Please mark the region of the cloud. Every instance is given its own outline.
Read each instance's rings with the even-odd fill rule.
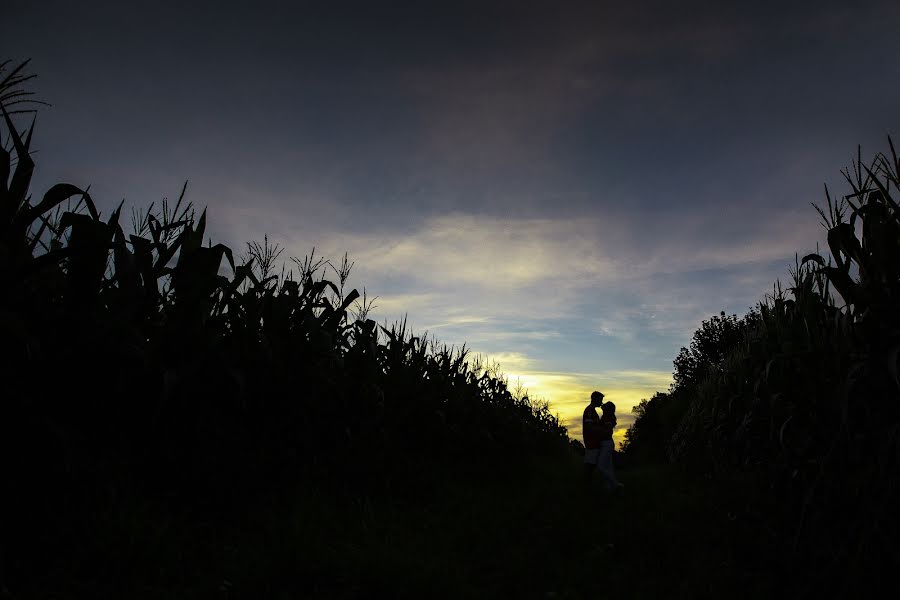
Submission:
[[[408,313],[421,328],[436,329],[482,328],[491,323],[525,325],[525,330],[509,331],[508,335],[521,338],[544,339],[558,335],[539,324],[549,319],[578,316],[579,292],[597,283],[616,279],[619,268],[596,241],[593,223],[559,219],[502,219],[459,214],[428,219],[420,227],[409,232],[377,232],[367,235],[348,232],[319,230],[315,235],[304,228],[278,240],[286,249],[285,255],[303,255],[313,245],[326,256],[337,256],[347,251],[356,263],[354,281],[364,282],[371,294],[377,296],[375,314],[392,321]]]
[[[615,265],[603,255],[591,238],[593,231],[577,221],[545,219],[506,219],[457,214],[430,219],[423,228],[410,235],[364,251],[360,258],[373,270],[406,272],[411,265],[416,265],[420,274],[432,283],[443,287],[472,284],[489,289],[519,289],[541,283],[551,283],[561,279],[606,279],[614,274]]]
[[[678,348],[685,345],[702,320],[722,310],[742,313],[768,292],[776,276],[785,275],[805,229],[792,227],[790,218],[760,218],[750,224],[751,233],[735,231],[729,214],[712,213],[676,219],[670,227],[638,215],[612,213],[601,218],[530,218],[512,215],[506,218],[459,213],[426,218],[417,226],[404,229],[376,229],[367,233],[320,227],[314,229],[300,216],[285,215],[276,220],[283,235],[269,238],[285,246],[285,256],[303,256],[314,245],[319,253],[334,259],[347,251],[356,264],[350,286],[365,287],[370,298],[378,296],[369,317],[390,323],[408,316],[410,327],[419,334],[428,332],[447,343],[474,347],[487,353],[526,353],[544,361],[532,370],[557,371],[594,369],[591,362],[622,368],[668,368]],[[226,222],[243,222],[226,211]]]
[[[433,306],[437,299],[439,294],[432,292],[426,292],[422,293],[404,293],[386,294],[373,297],[373,312],[382,315],[388,315],[395,320],[407,314],[416,315],[423,311],[427,307]]]

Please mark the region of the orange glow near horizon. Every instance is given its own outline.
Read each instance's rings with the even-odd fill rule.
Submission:
[[[656,392],[667,390],[672,381],[672,373],[657,371],[624,371],[589,373],[570,373],[541,371],[524,368],[513,360],[509,370],[504,372],[513,390],[519,383],[531,398],[549,401],[551,410],[567,428],[570,438],[581,440],[582,414],[590,399],[590,395],[595,389],[604,393],[604,400],[615,403],[618,423],[613,435],[616,446],[621,446],[626,431],[633,421],[632,410],[642,399],[650,399]],[[503,357],[498,357],[502,369],[504,364]]]

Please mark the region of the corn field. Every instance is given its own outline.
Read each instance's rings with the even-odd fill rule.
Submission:
[[[346,288],[352,264],[346,257],[334,263],[311,253],[278,267],[281,249],[267,240],[250,244],[242,258],[226,246],[206,241],[207,217],[187,200],[186,184],[177,200],[124,215],[122,207],[102,216],[88,191],[67,183],[53,185],[38,201],[28,193],[34,165],[30,151],[36,124],[17,129],[15,109],[29,109],[20,65],[0,83],[4,136],[10,142],[0,150],[0,319],[4,391],[0,409],[0,470],[4,478],[1,545],[3,550],[68,545],[65,536],[90,535],[76,525],[128,494],[227,508],[286,487],[327,487],[355,497],[374,492],[403,495],[427,493],[429,476],[448,477],[447,469],[474,470],[509,458],[566,448],[566,431],[546,407],[512,390],[499,372],[463,348],[451,348],[411,333],[404,322],[382,327],[366,316],[372,301]]]
[[[900,303],[900,210],[894,197],[900,192],[900,162],[890,139],[890,151],[865,164],[860,155],[844,173],[850,192],[835,201],[826,190],[826,207],[815,207],[827,232],[828,254],[816,253],[796,260],[787,290],[777,283],[771,295],[743,318],[729,323],[729,331],[738,334],[722,346],[729,351],[702,366],[675,364],[683,372],[700,373],[694,380],[676,381],[671,392],[642,405],[639,422],[630,434],[638,447],[641,428],[663,436],[671,460],[724,482],[742,481],[747,518],[754,520],[799,571],[802,566],[828,573],[808,583],[810,595],[838,581],[849,592],[855,578],[894,569],[900,562],[895,535],[900,532],[896,515],[900,462]],[[659,434],[659,423],[671,422],[674,408],[677,425]],[[714,325],[723,331],[724,318]],[[685,349],[679,358],[692,354]]]

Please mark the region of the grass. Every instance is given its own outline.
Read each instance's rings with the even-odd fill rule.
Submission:
[[[179,514],[132,497],[101,516],[80,554],[20,597],[241,598],[350,598],[385,597],[494,598],[498,597],[549,598],[759,597],[777,590],[778,576],[748,541],[752,535],[713,486],[686,481],[668,464],[620,471],[628,493],[614,497],[582,488],[579,458],[566,457],[512,466],[491,479],[477,472],[437,474],[438,492],[426,501],[395,500],[387,497],[342,499],[320,488],[296,490],[227,518],[195,512]],[[66,588],[53,587],[49,582],[68,582]]]

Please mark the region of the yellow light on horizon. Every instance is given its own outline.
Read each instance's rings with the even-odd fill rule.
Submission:
[[[581,440],[581,420],[584,408],[590,403],[590,394],[595,390],[600,390],[604,395],[604,400],[615,403],[618,423],[613,435],[615,441],[621,446],[626,431],[632,420],[631,416],[632,410],[642,399],[650,399],[657,391],[665,391],[672,382],[672,373],[657,371],[615,371],[592,374],[521,370],[505,373],[512,388],[519,384],[525,389],[531,398],[549,401],[551,410],[568,429],[569,436]]]

